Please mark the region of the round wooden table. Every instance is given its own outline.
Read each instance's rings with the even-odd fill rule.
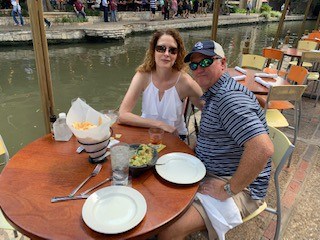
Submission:
[[[181,185],[170,183],[163,179],[156,173],[155,169],[151,169],[139,177],[132,179],[132,187],[140,192],[147,201],[147,212],[142,222],[132,229],[124,233],[113,235],[101,234],[90,229],[83,221],[81,211],[85,200],[76,200],[54,203],[50,203],[51,197],[68,195],[72,190],[90,174],[94,167],[88,160],[88,153],[77,154],[76,150],[79,145],[74,137],[68,142],[55,142],[50,135],[46,135],[23,148],[10,160],[0,176],[0,205],[7,220],[21,233],[33,239],[145,239],[155,234],[185,211],[192,202],[199,184]],[[146,129],[114,124],[114,134],[122,134],[120,141],[128,143],[148,143],[149,137]],[[194,154],[188,146],[177,137],[165,132],[163,143],[167,147],[158,155],[174,152],[182,152]],[[110,158],[103,165],[101,172],[87,183],[80,191],[81,192],[95,185],[111,175]],[[107,187],[109,183],[101,187]]]
[[[261,94],[268,94],[269,90],[268,88],[256,82],[255,83],[254,77],[255,79],[255,73],[262,73],[262,71],[261,70],[257,70],[249,69],[245,68],[246,72],[247,70],[246,77],[244,80],[239,80],[238,82],[243,85],[247,87],[248,89],[254,93]],[[276,79],[270,78],[262,78],[263,80],[267,82],[272,83],[273,86],[286,85],[290,84],[289,83],[289,82],[281,77],[277,77]],[[236,76],[245,75],[244,74],[238,71],[233,68],[228,68],[227,71],[230,75],[232,77]]]

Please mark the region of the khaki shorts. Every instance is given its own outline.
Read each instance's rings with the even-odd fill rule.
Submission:
[[[263,200],[253,200],[250,195],[248,190],[244,189],[243,191],[239,193],[232,197],[234,200],[236,204],[239,209],[242,219],[251,214],[263,204]],[[206,212],[201,203],[197,198],[193,203],[192,205],[195,207],[202,217],[205,223],[208,232],[209,238],[210,239],[218,239],[218,237],[216,233],[214,228],[212,227],[211,222],[209,218],[206,213]],[[227,182],[227,179],[223,179],[221,180],[224,180]],[[221,179],[221,178],[219,176],[218,178]],[[212,177],[214,176],[209,176]]]

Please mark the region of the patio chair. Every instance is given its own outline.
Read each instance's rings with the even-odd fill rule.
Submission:
[[[275,69],[280,70],[281,68],[281,66],[283,61],[284,53],[280,50],[272,48],[263,48],[262,56],[268,59],[268,63],[267,63],[266,67],[269,67],[269,60],[275,60],[277,63],[277,68]]]
[[[272,101],[289,101],[293,102],[294,106],[294,124],[290,128],[294,130],[294,135],[293,144],[295,145],[299,130],[300,126],[301,112],[302,111],[301,106],[301,101],[302,95],[306,89],[307,85],[285,85],[281,86],[274,86],[270,88],[265,107],[266,119],[268,125],[276,128],[289,127],[289,123],[284,115],[277,109],[270,109],[268,104]],[[290,167],[291,162],[291,158],[290,158],[287,166]]]
[[[292,65],[289,71],[286,76],[286,79],[293,84],[299,85],[303,85],[308,75],[308,72],[306,68],[299,66]],[[274,109],[283,110],[294,109],[294,105],[288,101],[270,101],[268,107],[270,109]],[[268,95],[264,95],[256,94],[256,96],[262,108],[265,108],[266,103]]]
[[[241,63],[241,67],[245,67],[254,69],[263,70],[266,64],[267,58],[263,57],[263,56],[248,54],[243,54],[242,56]]]
[[[9,160],[9,154],[3,140],[2,136],[0,134],[0,155],[1,159],[0,166],[1,167],[0,170],[2,170],[2,166],[4,166]],[[14,237],[17,238],[18,236],[18,234],[16,230],[8,223],[4,217],[2,212],[0,208],[0,229],[11,230],[13,230],[14,234]]]
[[[316,100],[314,106],[315,108],[318,101],[320,93],[320,90],[318,90],[320,81],[320,76],[319,72],[320,68],[320,51],[314,52],[316,51],[311,51],[309,52],[303,52],[302,54],[302,58],[301,58],[303,62],[306,61],[311,62],[313,66],[310,69],[310,71],[308,75],[307,76],[307,85],[311,82],[313,83],[312,90],[310,96],[311,96],[314,94],[316,94]]]
[[[309,51],[318,49],[318,43],[313,41],[301,40],[298,43],[297,49],[301,51]],[[312,63],[308,62],[305,62],[301,61],[303,67],[312,67]],[[293,65],[298,65],[298,61],[296,60],[292,61],[290,61],[288,66]]]
[[[309,34],[308,37],[308,38],[312,39],[316,39],[316,38],[320,40],[320,32],[313,32]]]
[[[292,153],[295,147],[286,136],[286,135],[279,130],[269,125],[269,135],[273,143],[274,147],[274,153],[272,159],[273,167],[275,168],[273,176],[276,194],[276,208],[267,207],[267,203],[266,202],[258,209],[255,212],[243,219],[243,223],[253,218],[259,214],[264,210],[271,213],[275,214],[277,218],[276,225],[276,229],[274,239],[277,240],[280,238],[282,212],[281,211],[281,197],[280,192],[279,175],[284,166],[285,163],[289,157]]]
[[[195,114],[197,112],[195,107],[191,102],[189,98],[188,97],[185,99],[184,106],[184,117],[186,125],[188,131],[187,138],[187,142],[189,146],[190,144],[190,136],[195,133],[196,137],[198,135],[199,129],[198,123],[196,119]],[[193,115],[193,120],[191,119],[192,117]],[[193,123],[193,127],[192,125]]]

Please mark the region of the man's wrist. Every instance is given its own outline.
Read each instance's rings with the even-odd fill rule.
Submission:
[[[231,188],[231,186],[229,182],[228,182],[223,186],[225,187],[223,187],[226,193],[231,197],[235,195],[232,191]]]

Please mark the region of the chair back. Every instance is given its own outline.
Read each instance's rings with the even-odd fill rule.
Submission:
[[[263,56],[248,54],[243,54],[242,57],[241,63],[241,67],[253,68],[254,69],[263,70],[264,66],[265,68],[267,58],[263,57]]]
[[[307,85],[283,85],[279,86],[274,86],[269,89],[269,93],[267,99],[266,105],[265,106],[265,110],[269,109],[268,108],[268,103],[271,101],[294,101],[299,102],[301,99],[302,95],[307,87]]]
[[[300,50],[310,51],[311,50],[316,50],[318,46],[318,43],[313,41],[301,40],[298,43],[297,49],[298,48]]]
[[[6,164],[9,160],[9,154],[2,137],[0,134],[0,154],[1,158],[0,163],[0,173],[3,167],[2,166],[6,165]]]
[[[280,70],[282,63],[284,55],[284,53],[280,50],[272,48],[264,48],[262,53],[263,57],[268,58],[266,59],[277,60],[278,64],[277,65],[277,69]]]
[[[306,52],[302,52],[301,62],[302,60],[302,62],[309,61],[307,62],[312,62],[317,63],[315,62],[320,62],[320,51],[310,51]]]
[[[318,38],[320,41],[320,32],[313,32],[309,34],[308,37],[308,38],[313,39]]]
[[[287,75],[287,80],[293,81],[295,83],[299,85],[305,84],[304,83],[309,73],[307,69],[301,66],[292,65],[289,70],[289,71]]]
[[[269,127],[269,136],[273,143],[274,147],[274,153],[272,157],[272,161],[277,171],[281,171],[287,159],[291,154],[293,151],[295,146],[293,145],[284,133],[277,129],[271,126],[267,126]]]

